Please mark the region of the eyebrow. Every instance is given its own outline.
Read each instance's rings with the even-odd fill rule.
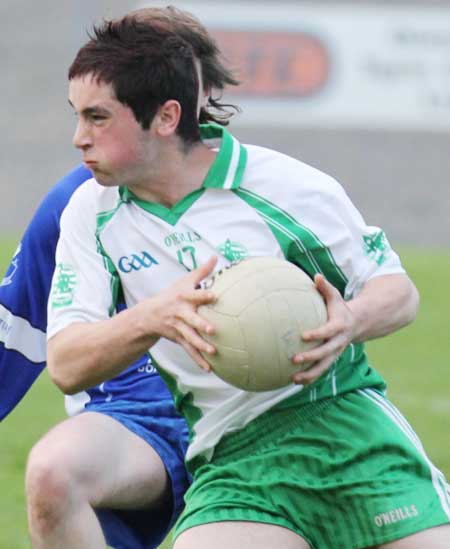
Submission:
[[[83,116],[88,117],[94,114],[109,115],[112,113],[107,109],[103,107],[98,106],[94,106],[83,109],[80,114]],[[68,102],[71,107],[76,110],[72,102],[68,98]]]

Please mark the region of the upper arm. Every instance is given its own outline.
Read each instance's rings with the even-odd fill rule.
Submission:
[[[321,174],[316,180],[293,193],[291,203],[285,205],[288,211],[297,221],[297,237],[302,240],[303,248],[307,251],[302,255],[310,254],[313,273],[321,271],[329,281],[335,285],[346,299],[356,296],[370,279],[379,276],[405,273],[399,258],[392,248],[383,230],[375,226],[368,225],[343,189],[335,180]]]
[[[321,231],[328,233],[324,237],[328,243],[332,256],[346,278],[344,297],[348,299],[358,294],[369,280],[375,277],[404,273],[399,257],[392,248],[385,233],[381,228],[367,224],[361,214],[340,185],[332,181],[328,194],[326,194],[323,207],[326,221],[326,225]]]
[[[93,184],[87,183],[72,196],[61,218],[61,228],[56,250],[56,263],[48,303],[48,339],[71,324],[93,322],[109,318],[114,309],[118,283],[117,276],[107,259],[103,254],[97,238],[98,218],[95,206],[95,195],[92,191]]]
[[[385,295],[393,304],[397,303],[399,308],[402,306],[406,307],[406,311],[409,321],[414,320],[419,304],[420,298],[419,293],[414,283],[406,273],[397,273],[399,274],[382,275],[369,279],[361,290],[360,295],[367,293],[373,294],[374,301],[380,300],[380,296]]]

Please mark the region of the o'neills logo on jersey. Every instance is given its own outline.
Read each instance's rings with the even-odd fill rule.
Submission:
[[[147,252],[143,252],[127,256],[123,256],[119,259],[118,264],[119,269],[124,273],[129,273],[133,271],[138,271],[142,269],[147,269],[155,265],[159,265],[158,261],[154,258]]]
[[[405,506],[384,512],[374,517],[374,521],[376,526],[381,527],[393,524],[402,521],[416,517],[419,515],[419,512],[415,505],[411,505],[409,506]]]

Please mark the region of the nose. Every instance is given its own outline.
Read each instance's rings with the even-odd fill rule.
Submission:
[[[76,126],[72,141],[74,146],[80,150],[84,150],[92,145],[92,139],[89,132],[86,124],[83,120],[79,119]]]

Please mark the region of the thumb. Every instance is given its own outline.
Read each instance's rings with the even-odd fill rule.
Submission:
[[[317,289],[324,299],[327,304],[333,298],[336,290],[332,284],[330,284],[324,276],[320,274],[316,274],[314,278],[314,282]]]

